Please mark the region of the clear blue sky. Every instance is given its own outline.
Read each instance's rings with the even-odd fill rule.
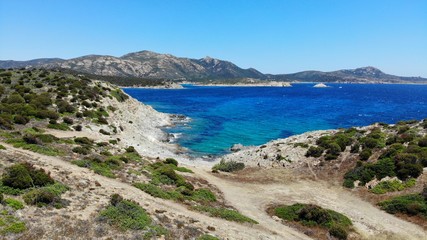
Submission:
[[[231,61],[244,68],[253,67],[265,73],[287,73],[305,70],[318,70],[327,71],[365,66],[375,66],[388,73],[407,76],[420,76],[427,77],[427,0],[286,0],[154,0],[150,1],[90,0],[44,0],[40,1],[28,0],[0,0],[0,59],[26,60],[35,58],[50,57],[71,58],[89,54],[104,54],[118,56],[131,52],[146,50],[171,54],[182,57],[200,58],[208,56]]]

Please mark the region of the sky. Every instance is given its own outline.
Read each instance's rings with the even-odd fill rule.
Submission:
[[[349,69],[366,66],[374,66],[387,73],[404,76],[418,76],[427,77],[427,0],[421,0],[232,0],[127,0],[39,0],[0,0],[0,60],[27,60],[36,58],[57,57],[66,59],[91,54],[121,56],[127,53],[146,50],[162,53],[168,53],[179,57],[202,58],[207,56],[230,61],[243,68],[253,67],[264,73],[290,73],[307,70],[331,71],[341,69]]]

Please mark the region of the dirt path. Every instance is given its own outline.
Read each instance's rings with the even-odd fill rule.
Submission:
[[[277,224],[272,220],[264,221],[268,218],[262,218],[258,219],[256,215],[260,211],[254,211],[255,214],[250,214],[261,223],[257,225],[245,224],[240,224],[216,218],[213,218],[197,212],[190,211],[183,205],[170,201],[155,198],[127,184],[115,179],[110,179],[94,173],[88,169],[82,168],[55,157],[46,156],[22,149],[17,149],[8,144],[0,143],[6,147],[8,152],[12,154],[20,154],[25,155],[33,159],[36,164],[51,172],[54,177],[58,177],[65,172],[67,172],[67,178],[74,178],[91,183],[98,182],[102,184],[91,192],[106,196],[115,193],[122,195],[125,198],[133,200],[139,203],[151,213],[157,210],[166,211],[166,215],[171,218],[176,218],[183,219],[187,218],[198,220],[191,225],[205,229],[210,225],[216,229],[212,233],[224,239],[261,239],[265,240],[270,239],[311,239],[305,235],[285,226]],[[83,216],[89,216],[95,212],[97,208],[92,206],[82,210],[78,213]],[[251,209],[245,209],[245,212],[251,212]],[[233,202],[234,198],[228,201]],[[105,201],[98,204],[105,204]]]
[[[360,234],[362,238],[371,239],[427,239],[427,232],[417,225],[404,221],[394,216],[384,212],[339,187],[330,186],[327,183],[310,181],[306,180],[287,184],[259,184],[235,182],[217,177],[208,171],[195,169],[196,173],[201,176],[220,189],[224,194],[225,199],[233,206],[242,213],[266,225],[271,229],[276,229],[285,228],[282,224],[272,219],[266,212],[267,207],[272,204],[290,204],[298,202],[305,203],[313,203],[343,213],[353,221],[356,231]]]
[[[427,233],[419,226],[402,220],[384,212],[339,187],[331,186],[326,183],[306,180],[285,184],[274,183],[264,184],[236,182],[218,177],[210,173],[210,169],[198,167],[192,169],[197,176],[205,179],[222,191],[227,202],[242,213],[258,221],[259,225],[240,224],[206,216],[197,212],[190,211],[183,205],[173,202],[155,198],[125,183],[98,175],[87,169],[76,166],[55,157],[46,156],[22,149],[16,149],[8,144],[2,143],[11,154],[23,154],[33,159],[36,163],[54,174],[62,175],[64,171],[68,173],[67,177],[85,180],[89,182],[98,182],[102,184],[94,192],[108,197],[111,193],[118,193],[129,199],[136,201],[146,208],[148,212],[155,212],[155,210],[166,210],[166,215],[171,218],[187,218],[197,220],[193,225],[205,229],[209,225],[216,229],[213,233],[226,239],[311,239],[305,235],[275,220],[266,213],[267,207],[272,204],[291,204],[296,202],[313,203],[346,214],[353,222],[356,230],[363,238],[370,239],[426,239]],[[90,216],[97,208],[92,206],[79,212],[83,216]],[[105,201],[98,204],[105,204]]]

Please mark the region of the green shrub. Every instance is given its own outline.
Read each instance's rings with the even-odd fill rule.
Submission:
[[[190,169],[183,167],[174,167],[174,170],[181,172],[193,173],[194,172]]]
[[[72,127],[75,129],[73,130],[78,131],[82,131],[82,127],[83,129],[82,125],[77,125]]]
[[[409,126],[402,126],[398,128],[398,134],[402,134],[406,132],[410,129]]]
[[[340,240],[344,240],[347,239],[348,235],[348,234],[347,230],[343,227],[339,225],[333,225],[329,230],[330,235]]]
[[[317,138],[316,144],[324,148],[327,148],[332,139],[332,137],[330,136],[324,136],[320,137],[318,140]]]
[[[60,200],[55,194],[45,189],[34,189],[30,191],[23,195],[23,198],[26,204],[40,206],[38,207],[45,206],[51,204]]]
[[[126,148],[125,151],[129,153],[136,152],[135,148],[132,146],[130,146]]]
[[[92,159],[90,159],[78,160],[72,161],[72,163],[78,165],[76,166],[88,168],[92,170],[96,173],[100,175],[105,176],[110,178],[114,178],[116,177],[114,173],[111,171],[114,169],[118,169],[121,167],[117,166],[113,166],[96,158]]]
[[[23,139],[9,139],[5,141],[11,144],[16,148],[21,148],[32,151],[38,153],[50,156],[57,156],[63,154],[63,152],[62,151],[52,147],[41,145],[34,144],[30,144],[26,143]]]
[[[241,214],[235,210],[234,210],[221,207],[214,208],[216,207],[198,205],[198,206],[193,207],[193,209],[201,212],[205,212],[210,214],[211,216],[225,219],[229,221],[242,222],[240,223],[246,222],[254,224],[258,224],[258,222],[252,219]]]
[[[401,191],[407,188],[409,188],[415,185],[416,183],[416,179],[412,179],[414,178],[410,179],[405,182],[401,182],[397,180],[387,181],[383,181],[379,183],[373,188],[370,191],[376,194],[383,194],[387,192]]]
[[[98,116],[97,123],[101,124],[108,125],[108,123],[107,119],[101,116],[99,118]]]
[[[59,114],[51,110],[39,110],[34,113],[34,116],[41,119],[45,119],[49,118],[50,119],[55,120],[59,119]]]
[[[423,168],[421,164],[413,164],[409,163],[411,164],[398,164],[397,172],[396,174],[399,179],[405,180],[411,177],[414,178],[416,178],[422,174],[423,170]]]
[[[27,134],[25,135],[24,135],[22,139],[28,144],[39,144],[40,142],[37,138],[36,136],[28,134]]]
[[[86,137],[76,137],[74,140],[75,143],[82,145],[87,145],[91,146],[93,144],[93,140],[90,139]]]
[[[192,195],[191,199],[197,202],[214,202],[217,200],[215,194],[210,191],[209,189],[202,188],[200,189],[195,190],[193,194]]]
[[[64,117],[63,120],[64,123],[70,125],[72,125],[74,123],[73,119],[72,119],[68,117]]]
[[[356,187],[354,185],[354,181],[351,179],[345,179],[343,183],[343,186],[347,188],[352,188]]]
[[[355,143],[355,144],[351,146],[351,148],[350,152],[353,153],[358,153],[360,150],[360,144],[359,143]]]
[[[14,93],[14,94],[9,95],[8,100],[7,98],[7,103],[10,104],[23,104],[25,103],[25,99],[19,94]]]
[[[122,90],[118,89],[110,91],[110,95],[115,98],[120,102],[123,102],[129,98],[129,96],[124,93],[123,92]]]
[[[423,190],[421,193],[421,195],[427,203],[427,185],[424,185]]]
[[[208,234],[205,234],[200,236],[196,239],[199,240],[221,240],[218,238]]]
[[[82,154],[82,155],[86,155],[90,154],[91,150],[87,147],[79,146],[75,147],[71,150],[75,153]]]
[[[331,235],[335,234],[337,235],[332,235],[339,238],[345,235],[346,237],[352,223],[351,220],[342,214],[328,209],[324,209],[318,206],[310,204],[301,204],[297,203],[289,206],[280,206],[275,208],[274,211],[275,215],[285,220],[290,221],[299,222],[304,225],[309,226],[317,226],[328,229]]]
[[[327,161],[331,160],[334,160],[338,158],[338,155],[328,153],[328,154],[325,155],[325,160],[329,160]]]
[[[69,126],[65,123],[51,123],[47,125],[47,128],[55,129],[59,130],[66,131],[70,130]]]
[[[411,216],[418,215],[424,218],[427,218],[427,203],[421,194],[409,194],[411,195],[406,195],[395,197],[389,200],[384,201],[379,203],[380,208],[391,214],[401,213],[406,214]]]
[[[333,142],[328,145],[327,155],[328,154],[335,155],[339,155],[342,150],[339,144],[338,144],[334,142]]]
[[[171,164],[177,166],[178,166],[178,161],[172,158],[166,158],[165,163],[167,164]]]
[[[28,117],[20,115],[16,115],[14,118],[14,123],[24,125],[28,123],[29,121]]]
[[[111,134],[107,131],[103,129],[100,129],[99,132],[104,135],[109,135]]]
[[[116,227],[123,231],[130,230],[147,230],[150,232],[153,230],[159,230],[157,226],[152,226],[152,220],[146,212],[140,205],[135,202],[118,197],[114,197],[114,204],[110,204],[106,209],[100,212],[99,217],[100,221],[105,221],[111,225]],[[156,231],[156,235],[164,234],[164,230],[160,231]]]
[[[28,192],[23,195],[23,198],[26,204],[33,205],[35,205],[39,207],[50,205],[54,206],[56,208],[62,208],[65,204],[65,203],[61,198],[60,196],[65,192],[69,190],[67,186],[60,183],[54,183],[56,184],[49,185],[41,188],[37,188],[32,190]]]
[[[366,149],[363,149],[361,153],[359,155],[360,159],[364,161],[368,160],[372,154],[372,150],[368,148],[364,148]]]
[[[0,144],[0,150],[6,150],[6,146],[5,148],[4,146]]]
[[[305,156],[308,157],[320,157],[323,153],[325,149],[323,147],[319,146],[320,147],[311,146],[307,151],[307,152]]]
[[[418,144],[419,147],[427,147],[427,137],[422,137],[424,138],[419,139]]]
[[[15,210],[19,210],[24,208],[24,206],[22,202],[18,200],[12,198],[8,198],[4,200],[4,203],[8,206]]]
[[[150,184],[142,183],[135,183],[134,186],[139,189],[154,197],[165,199],[178,200],[182,200],[185,198],[184,197],[181,193],[174,191],[170,191],[164,190],[161,188],[153,184],[149,183]]]
[[[8,119],[1,117],[0,118],[0,131],[1,129],[6,130],[10,130],[14,129],[12,122]]]
[[[46,173],[43,169],[36,169],[31,165],[27,163],[19,163],[5,169],[5,173],[3,174],[2,179],[3,185],[13,188],[20,189],[24,189],[36,186],[44,186],[50,184],[54,182],[50,175]]]
[[[371,149],[379,147],[380,145],[379,141],[377,139],[366,137],[363,141],[363,145],[365,148],[369,148]]]
[[[17,234],[26,231],[26,227],[24,222],[21,221],[16,217],[7,211],[0,211],[0,235],[5,236],[3,235],[12,234]]]
[[[214,165],[212,169],[214,171],[232,172],[237,171],[244,169],[245,166],[244,163],[240,163],[235,161],[230,161],[226,162],[226,161],[222,159],[219,163]]]

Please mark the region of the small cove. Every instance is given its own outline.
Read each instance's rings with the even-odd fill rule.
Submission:
[[[240,143],[244,145],[259,145],[274,139],[287,137],[309,131],[364,126],[377,122],[394,123],[400,120],[416,119],[420,120],[427,117],[427,85],[368,84],[329,84],[330,88],[313,88],[313,84],[294,84],[293,87],[210,87],[186,85],[184,89],[158,89],[126,88],[124,91],[145,104],[152,105],[157,111],[188,116],[191,120],[166,131],[173,133],[179,133],[177,143],[187,148],[195,155],[218,155],[226,153],[233,144]]]

